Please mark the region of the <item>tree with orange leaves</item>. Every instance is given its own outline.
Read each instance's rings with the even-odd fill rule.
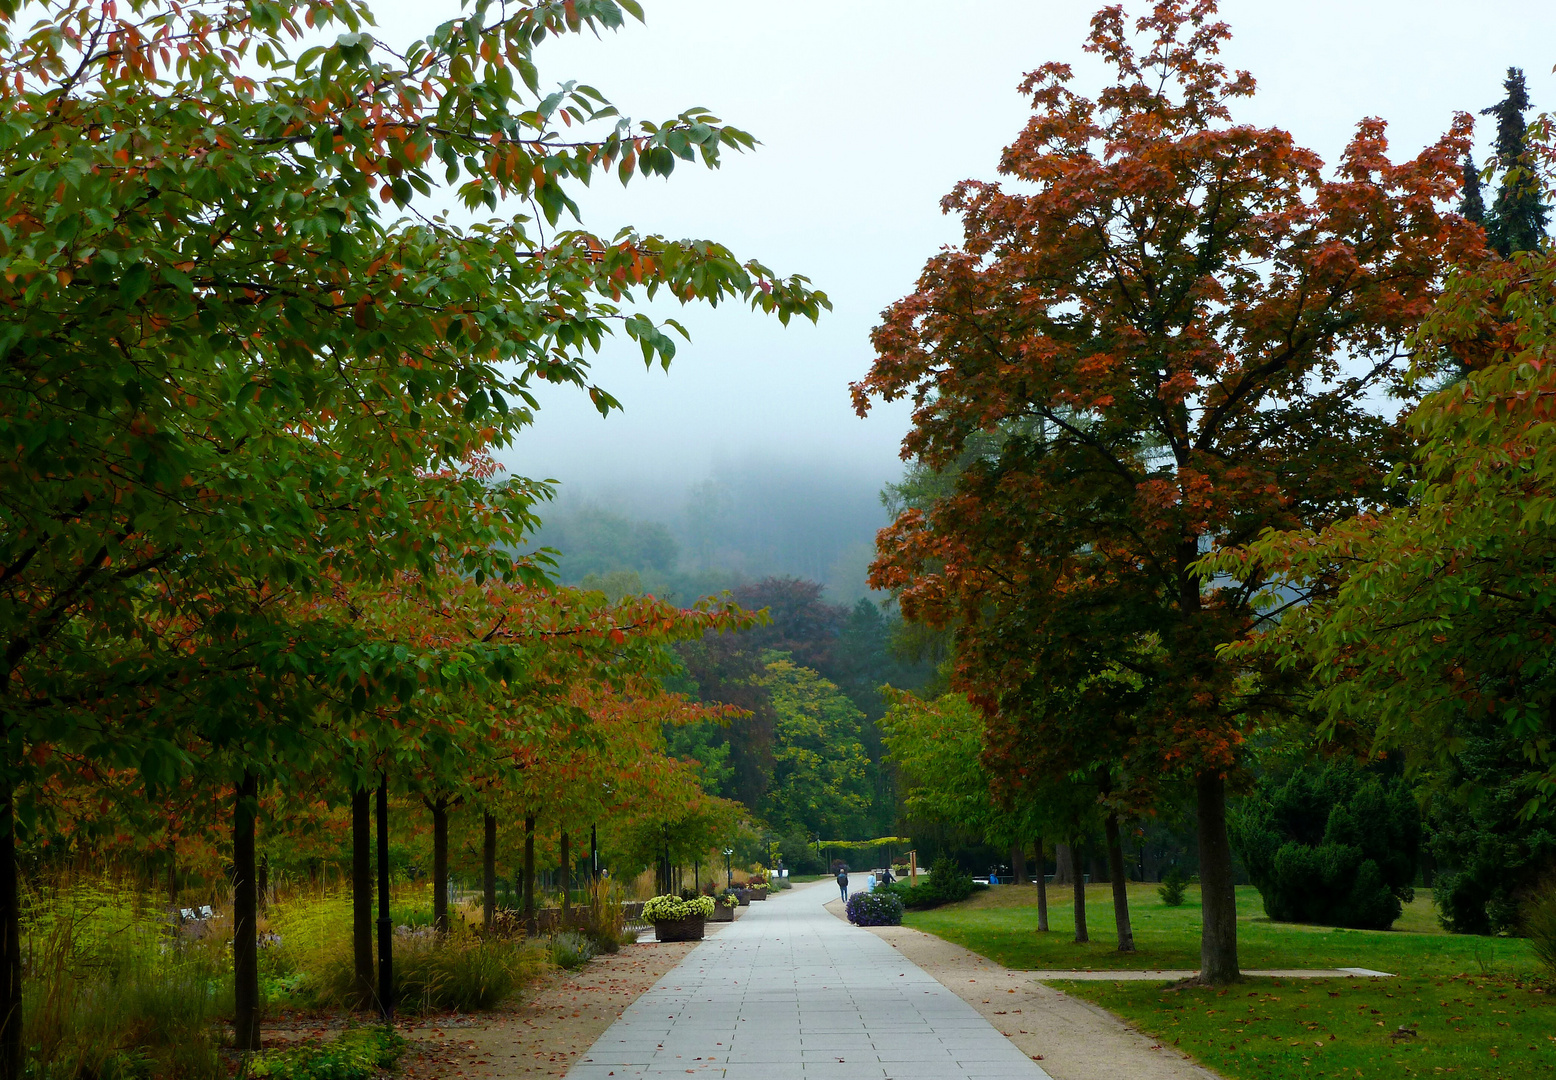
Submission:
[[[1367,395],[1398,388],[1404,339],[1432,304],[1448,251],[1478,242],[1478,232],[1447,212],[1471,126],[1467,116],[1412,161],[1391,163],[1382,120],[1363,120],[1333,173],[1283,130],[1234,123],[1229,105],[1255,92],[1251,74],[1228,71],[1215,57],[1230,33],[1211,0],[1163,0],[1130,26],[1120,6],[1095,15],[1087,45],[1117,76],[1094,100],[1072,90],[1069,66],[1050,62],[1024,80],[1035,114],[1000,162],[1015,185],[962,182],[942,203],[963,218],[964,242],[930,259],[914,293],[888,308],[873,336],[877,361],[853,391],[857,409],[909,396],[916,410],[902,453],[933,470],[962,466],[951,490],[925,509],[907,509],[880,537],[871,583],[898,591],[905,616],[936,624],[958,624],[956,680],[986,712],[1058,751],[1087,752],[1093,724],[1108,724],[1114,799],[1163,775],[1191,778],[1196,791],[1203,891],[1202,979],[1221,983],[1238,977],[1234,898],[1224,801],[1248,731],[1282,700],[1278,678],[1218,659],[1217,646],[1243,637],[1260,619],[1252,600],[1268,583],[1258,574],[1204,580],[1196,564],[1213,546],[1244,543],[1268,528],[1312,527],[1399,496],[1383,482],[1402,445],[1396,429],[1364,407]],[[1024,763],[994,753],[991,767],[1009,776]]]

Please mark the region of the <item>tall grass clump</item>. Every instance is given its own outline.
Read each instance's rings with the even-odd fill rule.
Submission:
[[[182,935],[165,914],[131,889],[103,878],[63,883],[32,893],[25,898],[22,931],[25,1033],[31,1076],[39,1080],[120,1080],[157,1075],[203,1080],[223,1075],[217,1050],[218,1020],[231,1006],[226,970],[225,936],[218,928],[198,939]]]
[[[397,1004],[407,1011],[453,1010],[458,1011],[483,1011],[495,1008],[551,967],[550,950],[543,942],[479,935],[458,924],[447,935],[439,935],[429,928],[396,932],[394,974]]]
[[[625,917],[623,911],[623,899],[620,889],[612,879],[597,879],[590,884],[586,903],[587,907],[586,920],[583,932],[590,938],[598,952],[613,954],[619,951],[625,928]]]
[[[1523,915],[1524,929],[1532,949],[1548,977],[1556,981],[1556,884],[1550,884],[1527,903]]]
[[[549,943],[550,959],[555,966],[567,970],[577,970],[585,965],[597,955],[598,951],[590,937],[577,931],[561,931],[552,936]]]

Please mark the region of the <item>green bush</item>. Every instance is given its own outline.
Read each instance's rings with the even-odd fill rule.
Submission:
[[[918,910],[930,908],[967,899],[978,887],[969,875],[962,873],[956,863],[948,857],[942,857],[933,864],[924,884],[912,885],[901,882],[886,887],[901,899],[906,908]]]
[[[1162,876],[1158,891],[1159,896],[1166,906],[1177,907],[1184,903],[1186,887],[1189,881],[1188,877],[1175,864]]]
[[[1401,913],[1402,902],[1412,899],[1421,835],[1419,813],[1412,793],[1404,784],[1342,763],[1302,767],[1285,779],[1265,780],[1232,820],[1231,838],[1264,902],[1266,913],[1275,920],[1365,929],[1387,929]]]
[[[598,951],[589,937],[576,931],[563,931],[553,935],[549,942],[551,960],[556,966],[568,970],[580,969],[596,956]]]
[[[347,1029],[333,1041],[322,1043],[309,1043],[285,1049],[262,1052],[250,1060],[248,1076],[273,1080],[374,1080],[381,1071],[393,1069],[404,1049],[406,1041],[390,1028],[374,1026]]]

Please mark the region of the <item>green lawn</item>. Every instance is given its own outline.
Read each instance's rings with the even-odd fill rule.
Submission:
[[[1178,1047],[1229,1080],[1264,1080],[1318,1077],[1377,1078],[1458,1075],[1516,1080],[1556,1074],[1556,996],[1505,977],[1460,976],[1443,978],[1353,979],[1296,984],[1293,980],[1252,979],[1227,989],[1196,987],[1165,990],[1160,984],[1103,982],[1053,984],[1125,1017],[1154,1038]],[[1402,1026],[1416,1031],[1414,1038],[1395,1035]]]
[[[1190,886],[1186,903],[1175,909],[1162,904],[1153,885],[1130,885],[1131,915],[1137,949],[1133,955],[1117,953],[1109,885],[1093,885],[1087,889],[1088,926],[1092,940],[1088,945],[1074,945],[1069,889],[1050,889],[1050,933],[1036,932],[1035,888],[1028,886],[996,886],[963,903],[906,915],[905,924],[955,942],[1010,968],[1027,970],[1192,969],[1199,967],[1199,890]],[[1240,963],[1246,969],[1361,967],[1399,974],[1452,975],[1464,973],[1533,974],[1533,955],[1524,941],[1445,934],[1437,927],[1427,896],[1418,897],[1392,931],[1357,931],[1272,922],[1264,914],[1257,890],[1247,886],[1238,890]]]
[[[1272,922],[1265,916],[1256,889],[1238,889],[1240,962],[1244,969],[1362,967],[1395,973],[1399,978],[1311,981],[1250,979],[1229,988],[1173,987],[1154,982],[1054,982],[1056,987],[1115,1012],[1158,1040],[1172,1044],[1230,1080],[1281,1080],[1325,1076],[1349,1078],[1465,1075],[1505,1078],[1556,1077],[1556,988],[1539,983],[1532,953],[1524,941],[1451,935],[1440,931],[1426,896],[1410,904],[1391,932],[1353,931]],[[1022,970],[1197,969],[1200,916],[1196,888],[1181,908],[1167,908],[1150,885],[1130,886],[1131,913],[1138,949],[1133,955],[1116,952],[1109,886],[1099,885],[1086,890],[1091,944],[1074,945],[1069,890],[1050,890],[1050,933],[1036,932],[1035,888],[997,886],[961,904],[907,915],[905,923],[962,945],[1008,967]],[[1413,1036],[1396,1035],[1401,1026],[1416,1032]]]

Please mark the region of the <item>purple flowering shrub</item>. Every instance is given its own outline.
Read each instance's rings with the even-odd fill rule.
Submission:
[[[870,892],[859,892],[849,897],[846,907],[847,916],[850,922],[860,926],[901,925],[904,908],[901,898],[893,892],[884,889]]]

